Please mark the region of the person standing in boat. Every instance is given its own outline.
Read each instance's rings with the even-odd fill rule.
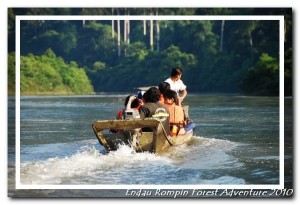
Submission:
[[[178,66],[172,69],[170,77],[164,81],[170,84],[170,89],[175,91],[177,93],[178,97],[178,101],[177,105],[181,105],[184,99],[187,95],[187,87],[183,82],[181,79],[182,75],[182,68]]]
[[[160,92],[158,88],[154,87],[151,87],[144,93],[143,98],[143,105],[139,108],[140,118],[142,119],[152,117],[158,119],[162,124],[165,130],[167,135],[170,135],[170,125],[169,110],[167,106],[159,102],[161,93]]]

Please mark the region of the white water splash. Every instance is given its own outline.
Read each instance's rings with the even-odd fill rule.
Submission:
[[[88,145],[81,146],[78,152],[69,156],[62,158],[55,157],[45,160],[26,162],[21,162],[21,184],[35,184],[39,185],[58,184],[174,184],[185,184],[183,183],[192,184],[201,182],[203,184],[212,183],[221,184],[225,181],[233,181],[239,184],[245,181],[229,176],[221,178],[217,175],[213,178],[207,179],[207,173],[203,174],[206,170],[236,168],[243,165],[226,153],[237,147],[236,143],[231,142],[227,140],[212,139],[201,137],[194,137],[191,142],[175,147],[171,147],[165,154],[161,155],[145,152],[141,153],[137,153],[131,148],[125,145],[121,145],[118,150],[105,154],[100,153],[93,142],[88,141]]]
[[[241,166],[243,165],[234,159],[235,158],[227,153],[231,151],[239,145],[237,143],[226,140],[196,136],[191,142],[177,147],[173,147],[167,155],[180,167],[188,168],[205,170],[210,169],[219,169],[232,168]]]
[[[51,158],[44,161],[26,162],[21,163],[21,184],[54,184],[77,183],[77,179],[80,179],[89,183],[95,183],[99,180],[92,182],[91,179],[94,179],[108,172],[116,172],[116,170],[121,170],[140,166],[140,164],[163,163],[167,164],[171,163],[170,159],[150,153],[137,153],[131,148],[123,144],[119,149],[108,154],[102,154],[94,147],[84,146],[75,154],[69,157],[61,158]]]

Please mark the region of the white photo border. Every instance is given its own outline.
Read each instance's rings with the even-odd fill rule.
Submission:
[[[15,146],[16,154],[16,171],[15,186],[16,190],[21,189],[107,189],[183,189],[284,189],[284,15],[217,15],[211,16],[207,15],[203,16],[189,16],[185,15],[171,16],[119,16],[115,15],[111,16],[107,15],[103,16],[64,16],[60,15],[54,16],[44,16],[16,15],[16,60],[16,129],[16,142]],[[265,185],[236,185],[232,184],[224,185],[218,185],[214,184],[208,185],[179,185],[175,184],[171,185],[147,185],[149,184],[141,185],[128,185],[124,184],[116,185],[51,185],[27,185],[21,183],[21,179],[20,166],[21,162],[20,153],[20,42],[20,24],[22,20],[279,20],[279,53],[280,51],[279,60],[279,76],[280,82],[279,105],[280,114],[279,115],[279,132],[280,136],[279,141],[279,184]]]

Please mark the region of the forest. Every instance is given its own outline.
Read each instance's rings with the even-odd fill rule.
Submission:
[[[239,93],[245,95],[272,96],[279,96],[279,20],[273,20],[65,20],[22,20],[20,24],[20,61],[21,95],[39,95],[86,94],[102,92],[132,92],[134,87],[156,85],[168,78],[173,67],[180,66],[184,69],[182,79],[188,88],[188,92],[199,93]],[[104,15],[228,15],[284,15],[284,78],[285,96],[292,96],[292,8],[286,8],[8,8],[8,84],[9,94],[13,95],[15,87],[15,19],[17,15],[32,15],[36,16],[51,15],[87,15],[91,16]]]

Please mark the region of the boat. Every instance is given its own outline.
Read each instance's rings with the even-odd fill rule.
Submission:
[[[133,109],[124,111],[125,113],[125,119],[103,120],[99,120],[93,123],[92,126],[94,132],[100,144],[105,148],[106,152],[114,151],[118,149],[122,145],[127,145],[133,148],[137,152],[149,152],[159,154],[161,154],[167,151],[169,147],[176,146],[184,144],[188,142],[192,139],[194,130],[196,125],[189,117],[189,105],[184,105],[182,106],[187,124],[184,127],[186,133],[181,135],[175,134],[171,136],[167,133],[161,121],[163,116],[153,116],[150,118],[140,119],[138,111]],[[142,97],[143,93],[151,87],[157,87],[155,86],[148,86],[144,87],[137,87],[133,89],[138,90],[137,97],[139,96]]]
[[[188,142],[192,139],[194,128],[197,126],[191,121],[185,126],[186,134],[172,136],[168,135],[159,118],[153,118],[138,119],[132,118],[128,119],[118,120],[99,120],[93,123],[92,126],[94,132],[100,144],[104,147],[107,152],[113,151],[118,149],[120,145],[127,145],[133,148],[137,152],[149,152],[154,153],[161,154],[167,151],[169,147],[176,146],[184,144]],[[149,126],[151,131],[148,130],[143,132],[143,128],[149,128]],[[135,114],[131,114],[132,117]]]

